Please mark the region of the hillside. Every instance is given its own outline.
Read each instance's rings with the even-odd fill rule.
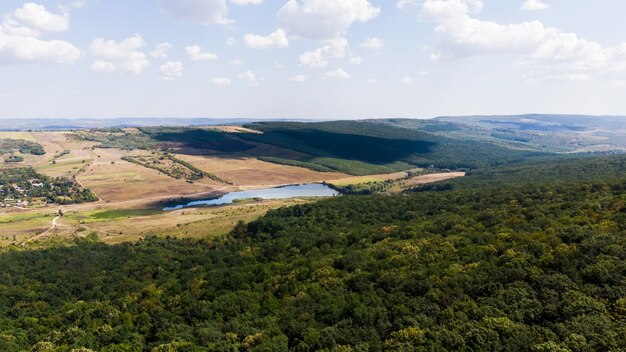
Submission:
[[[108,246],[84,239],[73,246],[36,251],[8,251],[0,254],[0,265],[5,269],[0,277],[0,322],[2,350],[88,348],[100,351],[225,351],[299,351],[306,350],[351,351],[463,350],[474,351],[585,351],[626,349],[626,265],[624,179],[560,182],[560,176],[598,168],[626,171],[622,164],[609,157],[581,167],[580,161],[563,168],[559,177],[546,176],[542,185],[531,184],[390,196],[348,196],[272,211],[257,221],[238,225],[228,237],[213,242],[149,238],[138,243]],[[527,178],[537,177],[530,168],[520,174]]]
[[[578,152],[621,152],[626,150],[626,131],[624,127],[624,117],[616,117],[576,115],[551,115],[530,114],[526,115],[494,116],[474,116],[442,117],[426,120],[403,119],[373,120],[369,122],[414,130],[426,131],[441,136],[492,143],[505,147],[526,150],[567,153]]]
[[[340,121],[317,123],[271,122],[249,124],[243,127],[260,133],[222,133],[204,128],[159,127],[141,128],[142,133],[152,139],[152,144],[173,148],[182,153],[217,153],[225,156],[236,155],[257,157],[262,160],[279,164],[303,167],[318,171],[336,171],[354,175],[363,175],[401,171],[417,167],[428,167],[457,169],[482,167],[525,160],[541,153],[516,150],[488,143],[478,142],[440,136],[424,131],[407,129],[361,121]],[[141,137],[136,135],[123,139],[126,144]]]

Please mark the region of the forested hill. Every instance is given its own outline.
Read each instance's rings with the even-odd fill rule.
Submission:
[[[435,135],[424,130],[401,128],[384,124],[364,121],[335,121],[331,122],[310,123],[276,122],[251,124],[246,127],[263,132],[262,134],[243,134],[242,138],[254,142],[267,144],[296,151],[305,154],[296,159],[302,161],[317,164],[353,174],[367,174],[349,163],[357,162],[377,166],[388,166],[389,171],[405,169],[416,166],[425,167],[432,165],[439,168],[476,168],[521,161],[531,156],[535,156],[539,153],[508,148],[489,143],[466,140]]]
[[[368,175],[408,170],[417,167],[429,167],[457,169],[471,169],[522,161],[545,153],[500,146],[493,143],[436,135],[425,130],[411,129],[364,121],[336,121],[313,123],[279,122],[256,123],[247,125],[236,133],[226,133],[207,127],[142,127],[131,132],[120,129],[95,129],[88,131],[78,131],[72,135],[77,139],[95,142],[101,148],[142,149],[170,149],[180,153],[205,154],[257,158],[269,162],[309,168],[318,171],[338,171],[354,175]]]
[[[469,189],[390,196],[346,196],[274,211],[252,223],[238,225],[229,237],[213,241],[200,241],[150,238],[135,244],[109,246],[82,239],[74,246],[37,251],[5,251],[0,257],[0,350],[70,351],[87,348],[96,351],[588,351],[626,351],[626,177],[608,180],[603,179]]]

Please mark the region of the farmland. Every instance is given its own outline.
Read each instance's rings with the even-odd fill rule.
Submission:
[[[366,184],[387,181],[393,182],[407,177],[407,171],[386,172],[398,169],[411,170],[411,165],[404,162],[387,160],[378,166],[368,161],[346,159],[324,153],[303,162],[311,151],[273,143],[258,142],[254,139],[265,133],[245,126],[210,126],[199,128],[160,128],[156,127],[43,132],[5,132],[2,136],[39,144],[45,152],[41,155],[24,154],[24,162],[17,163],[22,167],[28,166],[45,177],[66,178],[93,192],[95,200],[80,204],[41,204],[20,209],[8,208],[0,211],[0,245],[38,243],[56,238],[82,237],[93,233],[106,243],[135,241],[150,235],[167,235],[179,237],[201,237],[225,234],[240,220],[252,221],[272,209],[308,202],[312,199],[252,200],[214,208],[204,208],[167,212],[160,210],[165,202],[182,198],[193,199],[212,197],[228,192],[310,183],[326,183],[344,186]],[[335,170],[344,170],[364,176],[355,176]],[[392,191],[402,191],[401,186]]]

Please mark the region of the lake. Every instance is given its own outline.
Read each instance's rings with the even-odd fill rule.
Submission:
[[[192,201],[186,203],[164,208],[163,210],[168,211],[181,209],[189,207],[222,205],[231,204],[238,200],[255,198],[267,200],[276,199],[284,199],[298,197],[330,197],[339,195],[340,193],[324,184],[306,184],[302,185],[298,185],[264,189],[251,190],[227,193],[218,198],[202,200]]]

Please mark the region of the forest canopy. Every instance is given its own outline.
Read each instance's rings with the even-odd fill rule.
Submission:
[[[626,349],[626,177],[607,180],[585,180],[463,189],[390,196],[345,196],[273,211],[256,221],[238,224],[229,236],[212,240],[184,240],[150,237],[140,242],[111,246],[97,243],[93,237],[79,241],[72,246],[36,251],[6,251],[0,255],[0,349],[10,351],[34,349],[59,351],[86,348],[96,351],[348,351],[616,351]]]

